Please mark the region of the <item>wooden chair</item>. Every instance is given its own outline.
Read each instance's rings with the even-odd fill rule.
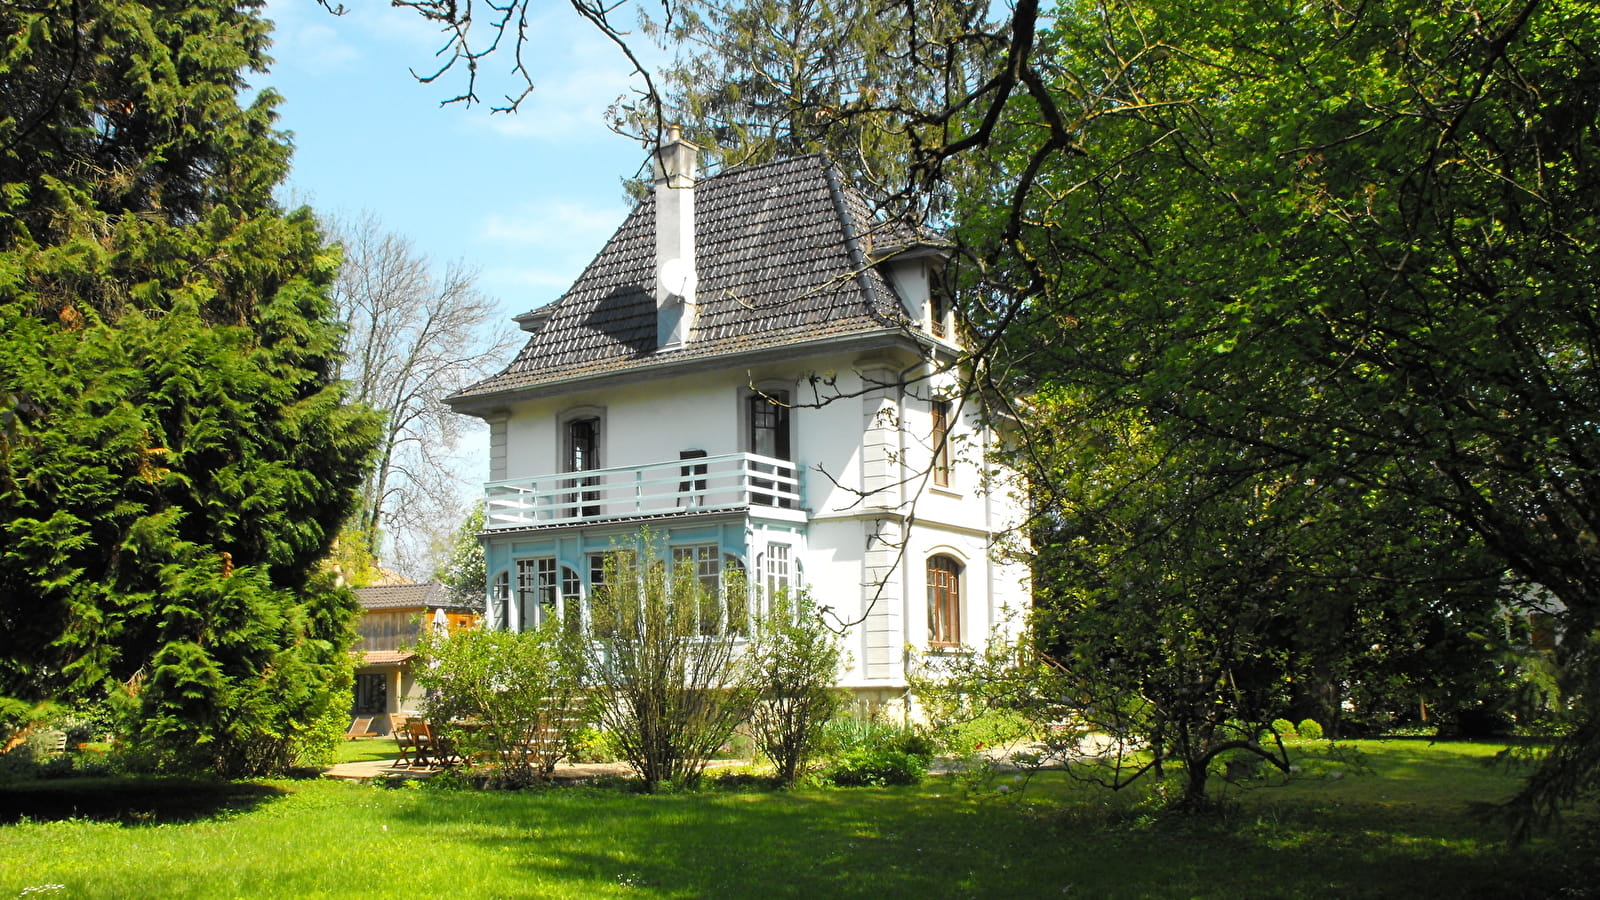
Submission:
[[[407,733],[411,742],[411,747],[413,764],[426,767],[430,767],[435,764],[434,757],[436,752],[434,736],[431,727],[428,723],[418,720],[410,720],[407,724]]]
[[[375,717],[371,715],[355,716],[347,732],[347,739],[353,740],[362,737],[375,737],[376,733],[372,729],[372,723]]]
[[[395,765],[404,765],[409,768],[415,764],[417,745],[410,728],[410,722],[404,717],[393,717],[392,735],[396,741],[399,755]]]

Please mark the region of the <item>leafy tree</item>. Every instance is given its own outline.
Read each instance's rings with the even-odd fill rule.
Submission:
[[[456,531],[441,567],[435,572],[435,577],[458,595],[469,599],[480,607],[487,597],[487,563],[480,535],[485,528],[486,504],[480,500],[472,509]]]
[[[1385,509],[1350,484],[1307,482],[1223,443],[1189,437],[1178,444],[1139,416],[1115,418],[1100,414],[1084,437],[1066,429],[1052,444],[1056,520],[1038,536],[1045,547],[1035,572],[1037,645],[1073,719],[1117,739],[1117,756],[1150,753],[1148,770],[1161,775],[1168,763],[1178,763],[1185,780],[1179,804],[1202,808],[1214,761],[1244,754],[1287,770],[1290,759],[1269,724],[1309,697],[1333,724],[1355,686],[1399,679],[1381,690],[1411,689],[1413,703],[1434,678],[1448,683],[1497,662],[1486,649],[1501,609],[1500,572],[1465,533],[1434,516]],[[1035,429],[1073,417],[1074,404],[1035,398]],[[1143,765],[1116,765],[1113,783],[1120,785],[1147,772]],[[1438,647],[1419,645],[1437,635]]]
[[[416,646],[418,684],[429,691],[424,711],[430,720],[441,722],[472,721],[472,727],[446,726],[463,752],[475,760],[492,759],[500,781],[512,786],[547,778],[565,754],[571,729],[581,723],[582,657],[576,637],[553,620],[533,631],[463,630],[447,633],[425,629]]]
[[[663,23],[649,22],[651,32],[676,53],[655,81],[666,93],[620,109],[618,127],[654,145],[663,120],[684,126],[684,134],[729,168],[822,151],[846,168],[855,186],[885,200],[905,187],[910,175],[912,136],[899,119],[908,104],[935,104],[981,65],[994,43],[973,38],[973,22],[985,16],[985,4],[946,3],[924,10],[862,0],[688,0],[668,7]],[[920,55],[938,59],[938,65],[908,66],[905,62]]]
[[[594,715],[613,736],[621,752],[653,793],[666,781],[694,787],[710,759],[746,717],[749,704],[748,689],[738,652],[739,639],[749,626],[743,579],[726,572],[726,583],[715,588],[702,583],[691,560],[670,569],[660,557],[659,541],[646,531],[635,548],[620,548],[609,555],[604,568],[604,583],[593,590],[587,668],[595,687]]]
[[[394,566],[424,578],[444,537],[441,525],[459,517],[459,480],[451,454],[464,420],[444,406],[443,398],[489,374],[512,351],[517,333],[491,328],[500,318],[495,304],[475,288],[475,274],[454,263],[439,271],[402,236],[384,230],[380,220],[370,214],[350,222],[336,222],[332,228],[344,258],[333,293],[339,316],[346,324],[338,375],[349,383],[353,399],[386,414],[376,462],[362,487],[360,510],[349,526],[349,540],[361,542],[374,558],[394,557]]]
[[[847,695],[833,686],[843,657],[837,635],[825,625],[818,610],[806,594],[791,596],[786,589],[770,600],[766,608],[755,620],[744,658],[752,694],[749,727],[758,749],[772,761],[782,782],[792,787],[805,772],[807,762],[818,747],[821,727],[842,708]]]
[[[1218,440],[1303,484],[1348,482],[1425,520],[1439,514],[1471,532],[1520,581],[1543,585],[1563,603],[1563,653],[1572,663],[1591,656],[1596,614],[1595,490],[1593,252],[1587,230],[1598,180],[1593,151],[1597,71],[1586,49],[1597,25],[1584,9],[1558,3],[1282,7],[1196,3],[1106,4],[1056,20],[1031,48],[1030,64],[1047,91],[1032,91],[974,129],[996,188],[961,216],[971,251],[978,327],[996,338],[990,371],[1019,374],[1009,390],[1071,386],[1108,408],[1139,411],[1172,442]],[[1564,748],[1518,802],[1526,822],[1543,816],[1600,775],[1600,722],[1583,710]]]
[[[8,401],[0,472],[0,695],[16,702],[95,696],[114,684],[133,739],[161,765],[247,775],[283,767],[329,709],[348,673],[354,598],[319,572],[319,563],[352,504],[376,434],[373,414],[346,402],[334,376],[340,334],[327,293],[337,267],[308,211],[283,212],[271,198],[288,165],[288,143],[272,129],[272,92],[239,106],[244,74],[264,66],[267,28],[255,5],[207,2],[170,8],[111,1],[0,6],[0,299],[0,384]]]

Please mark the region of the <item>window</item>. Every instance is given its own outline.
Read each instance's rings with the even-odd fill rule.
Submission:
[[[791,573],[790,546],[782,544],[770,544],[765,555],[765,585],[767,598],[775,599],[792,590]]]
[[[699,632],[704,635],[715,635],[727,632],[744,635],[748,633],[748,588],[743,560],[733,554],[720,554],[717,544],[697,544],[671,548],[672,573],[676,578],[686,573],[692,575],[698,583],[695,614]]]
[[[933,336],[941,338],[947,337],[948,328],[947,323],[948,309],[945,296],[939,285],[936,283],[931,285],[932,289],[929,297],[930,325],[930,331]]]
[[[958,561],[948,555],[935,555],[928,560],[926,574],[929,611],[929,641],[932,646],[958,646],[961,640],[960,627],[961,610],[960,587],[962,567]]]
[[[589,554],[589,586],[588,623],[593,634],[602,637],[614,637],[629,620],[623,607],[625,603],[638,604],[638,594],[627,592],[625,580],[639,578],[635,551],[626,549]],[[624,583],[612,583],[619,578]]]
[[[932,476],[934,485],[948,488],[950,481],[949,427],[950,402],[943,400],[936,400],[931,403],[932,415]]]
[[[387,675],[382,673],[374,674],[356,674],[355,679],[355,705],[354,712],[359,713],[377,714],[387,712]]]
[[[600,418],[592,416],[569,419],[564,428],[564,472],[586,472],[600,469]],[[600,514],[599,502],[601,495],[599,491],[584,491],[580,494],[567,495],[568,502],[574,504],[581,502],[582,506],[573,505],[565,509],[565,516],[593,517]],[[568,487],[595,486],[601,482],[598,475],[569,480]]]
[[[680,475],[684,480],[679,483],[679,494],[678,507],[701,507],[704,503],[704,494],[707,484],[708,465],[704,463],[680,465]],[[679,451],[680,460],[704,460],[708,453],[701,449]]]
[[[720,630],[721,618],[720,573],[720,554],[717,544],[702,544],[672,548],[672,577],[680,577],[687,572],[695,577],[699,583],[697,619],[699,623],[699,629],[702,634],[715,634]]]
[[[751,453],[777,460],[792,461],[789,392],[784,389],[753,394],[747,397],[748,413],[747,449]],[[750,503],[759,505],[793,508],[793,499],[778,495],[792,492],[793,484],[766,479],[752,478]],[[794,467],[757,463],[756,470],[794,478]]]
[[[509,610],[510,588],[509,572],[501,571],[495,577],[492,593],[492,612],[493,624],[501,630],[509,629]]]
[[[517,560],[517,578],[518,631],[529,631],[535,629],[550,615],[554,614],[557,608],[557,586],[556,559],[549,557]]]
[[[581,580],[577,571],[568,566],[561,566],[561,596],[562,618],[566,628],[575,633],[582,630],[583,615],[582,610]]]
[[[599,459],[599,419],[595,417],[586,417],[569,420],[566,424],[566,464],[565,471],[574,472],[589,471],[600,468]]]

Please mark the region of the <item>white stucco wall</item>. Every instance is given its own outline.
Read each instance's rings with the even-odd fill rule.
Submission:
[[[1025,574],[1019,566],[997,564],[991,557],[995,536],[1022,521],[1020,499],[987,478],[982,457],[987,438],[969,409],[951,419],[951,484],[936,488],[924,475],[931,461],[931,380],[884,388],[864,383],[859,371],[875,367],[873,378],[904,369],[905,360],[862,360],[840,355],[734,371],[710,372],[640,382],[609,390],[567,394],[513,405],[505,427],[506,478],[550,475],[562,470],[563,421],[575,410],[602,416],[600,464],[606,468],[676,461],[681,450],[700,449],[713,456],[745,450],[749,388],[790,391],[792,451],[805,486],[804,515],[756,510],[707,522],[693,517],[665,519],[650,527],[668,542],[711,539],[744,558],[753,575],[765,548],[776,541],[791,546],[793,570],[836,623],[850,623],[843,640],[849,660],[840,684],[859,689],[893,689],[904,685],[906,649],[925,653],[928,644],[926,566],[928,557],[944,552],[962,561],[962,641],[978,646],[1003,619],[998,607],[1025,608],[1028,598]],[[514,583],[516,558],[552,554],[587,578],[586,554],[604,550],[614,538],[637,532],[638,524],[625,522],[490,536],[490,577],[508,570]],[[884,426],[870,469],[864,462],[864,434]],[[864,487],[882,487],[863,497]]]

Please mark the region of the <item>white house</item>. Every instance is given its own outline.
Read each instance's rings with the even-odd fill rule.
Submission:
[[[649,527],[674,561],[690,560],[709,583],[740,567],[758,601],[778,586],[804,587],[845,629],[849,662],[839,681],[868,700],[902,693],[909,655],[977,645],[1029,600],[1025,568],[1001,560],[996,544],[1020,521],[1021,501],[1010,480],[979,465],[993,437],[974,401],[962,401],[954,324],[935,287],[949,248],[932,235],[874,220],[865,201],[823,157],[810,156],[732,171],[696,183],[696,148],[673,133],[657,153],[655,191],[637,207],[563,298],[515,318],[530,338],[506,370],[448,399],[456,411],[487,420],[491,428],[491,482],[486,486],[489,625],[519,629],[550,614],[578,619],[608,551]]]

